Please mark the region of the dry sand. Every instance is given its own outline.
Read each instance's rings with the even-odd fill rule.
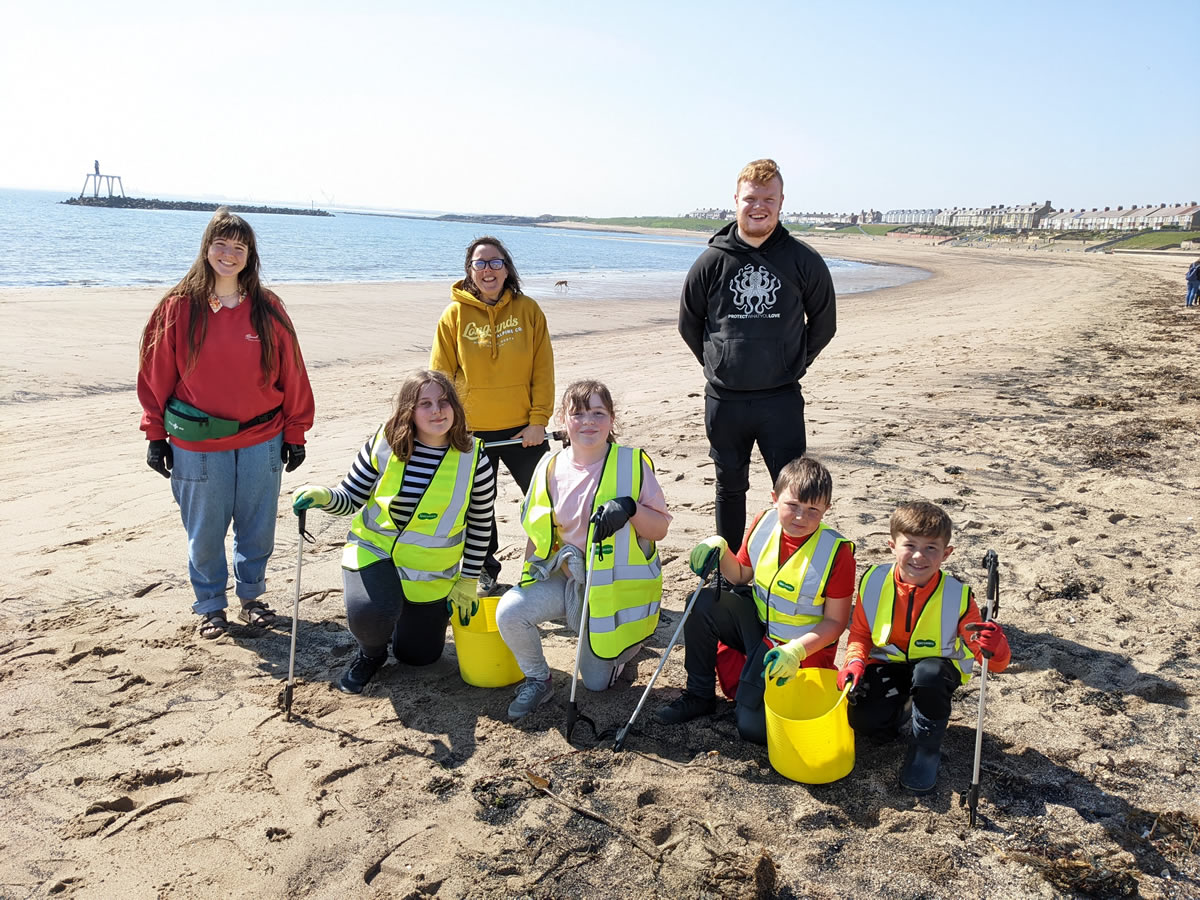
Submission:
[[[362,697],[343,696],[330,686],[353,652],[341,604],[338,555],[348,521],[313,513],[304,569],[294,721],[280,714],[297,543],[295,520],[283,503],[267,598],[284,614],[273,632],[237,628],[215,643],[196,638],[181,525],[166,482],[145,467],[134,388],[135,340],[157,291],[71,289],[0,291],[0,401],[4,404],[2,532],[7,562],[0,591],[1,896],[118,897],[821,897],[1197,896],[1198,756],[1194,649],[1199,641],[1197,523],[1200,312],[1183,310],[1179,260],[895,246],[882,240],[814,240],[823,252],[925,267],[931,279],[842,300],[838,335],[805,379],[811,449],[835,474],[834,526],[858,542],[860,566],[886,560],[886,521],[896,501],[923,496],[946,505],[957,527],[951,571],[981,587],[984,550],[996,548],[1002,561],[1001,618],[1013,644],[1014,664],[989,684],[980,827],[970,831],[958,800],[970,783],[978,687],[958,692],[937,792],[917,800],[897,788],[900,748],[860,746],[853,774],[832,786],[804,787],[774,773],[763,749],[739,742],[728,703],[713,718],[664,729],[647,715],[681,688],[683,650],[675,649],[623,754],[611,751],[612,730],[628,718],[695,582],[683,558],[712,528],[712,471],[702,427],[702,375],[675,332],[676,299],[579,303],[553,295],[542,300],[556,346],[558,386],[585,374],[603,377],[616,393],[624,438],[654,455],[676,519],[665,542],[665,615],[629,683],[579,699],[610,740],[567,744],[562,727],[574,641],[559,627],[544,632],[559,698],[516,726],[504,719],[511,690],[476,690],[459,680],[453,646],[429,669],[389,665]],[[335,482],[387,409],[399,373],[423,363],[446,285],[322,285],[283,289],[309,363],[319,409],[305,467],[284,477],[285,492],[306,481]],[[506,581],[518,573],[517,492],[505,476],[500,506]],[[755,462],[752,507],[767,499],[766,469]]]

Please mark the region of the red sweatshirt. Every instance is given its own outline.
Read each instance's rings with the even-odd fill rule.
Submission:
[[[282,430],[285,443],[303,444],[305,432],[312,426],[316,406],[302,357],[298,363],[293,339],[281,325],[275,323],[278,369],[269,384],[262,371],[260,341],[251,323],[249,300],[232,309],[223,307],[215,313],[206,305],[207,331],[192,369],[186,372],[189,307],[184,297],[175,297],[164,308],[173,321],[158,344],[141,363],[137,383],[138,399],[144,410],[140,426],[150,441],[167,437],[162,418],[167,401],[173,396],[213,416],[245,422],[282,405],[282,411],[271,420],[244,430],[232,436],[199,442],[171,439],[174,445],[193,451],[221,451],[246,447],[271,439]],[[279,299],[268,293],[269,303]]]
[[[941,572],[922,587],[909,585],[899,580],[897,569],[893,567],[892,575],[895,583],[895,598],[889,642],[907,653],[913,628],[942,577]],[[870,628],[861,600],[855,606],[852,616],[844,665],[855,659],[867,660],[868,665],[879,661],[869,658],[873,645]],[[967,625],[983,621],[972,596],[958,624],[958,634],[979,662],[982,658],[978,650],[978,634],[966,630]],[[1011,651],[998,655],[989,660],[989,672],[1002,672],[1011,660]]]

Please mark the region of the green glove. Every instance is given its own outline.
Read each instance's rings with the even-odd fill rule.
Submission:
[[[323,486],[308,484],[302,486],[294,491],[292,497],[292,508],[295,513],[311,508],[323,508],[329,505],[332,499],[331,491]]]
[[[691,569],[697,576],[704,577],[720,564],[720,560],[729,549],[727,541],[722,537],[718,535],[709,538],[697,545],[690,554],[689,563]]]
[[[777,686],[782,686],[797,673],[801,664],[807,656],[807,652],[800,639],[796,639],[768,651],[764,658],[764,677],[768,679],[775,678]]]
[[[450,613],[457,610],[460,625],[464,627],[469,624],[471,617],[479,611],[479,601],[477,596],[478,578],[470,578],[460,577],[454,584],[447,598],[447,608]]]

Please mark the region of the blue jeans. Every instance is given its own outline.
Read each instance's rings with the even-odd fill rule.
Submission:
[[[1185,305],[1189,307],[1196,305],[1198,294],[1200,294],[1200,281],[1188,282],[1188,290]]]
[[[269,440],[246,448],[215,452],[199,452],[173,447],[174,463],[171,475],[172,488],[188,538],[189,576],[196,598],[191,608],[199,615],[225,609],[228,566],[225,551],[225,538],[232,521],[233,533],[235,592],[243,604],[264,594],[266,568],[273,546],[282,472],[280,453],[282,438],[280,434]]]

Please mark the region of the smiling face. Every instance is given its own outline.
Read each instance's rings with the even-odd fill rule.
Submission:
[[[228,284],[231,279],[236,283],[237,277],[246,267],[249,249],[245,243],[232,237],[214,239],[209,246],[206,257],[219,286],[223,283]]]
[[[829,510],[831,503],[827,500],[800,500],[792,488],[786,488],[781,495],[772,490],[771,497],[779,516],[779,522],[784,533],[793,538],[806,536],[816,531],[824,515]]]
[[[929,583],[938,573],[942,565],[954,550],[941,538],[908,534],[901,532],[887,542],[895,557],[897,570],[900,580],[907,584],[920,587]]]
[[[426,445],[437,447],[446,446],[449,441],[448,434],[454,422],[454,413],[452,405],[441,386],[435,382],[428,382],[421,388],[413,413],[413,423],[415,427],[417,440]]]
[[[496,246],[489,244],[481,244],[472,251],[469,276],[485,302],[494,303],[500,296],[503,290],[508,270],[503,266],[498,269],[492,267],[492,261],[504,261],[504,255]],[[475,267],[478,260],[489,264],[481,268]]]
[[[782,180],[776,176],[765,185],[747,180],[739,182],[735,200],[736,217],[739,236],[753,246],[758,246],[770,236],[778,225],[783,199]]]
[[[566,417],[566,427],[571,445],[584,449],[593,449],[607,443],[613,422],[612,412],[607,407],[602,397],[593,391],[588,398],[588,406],[587,410],[576,408]]]

